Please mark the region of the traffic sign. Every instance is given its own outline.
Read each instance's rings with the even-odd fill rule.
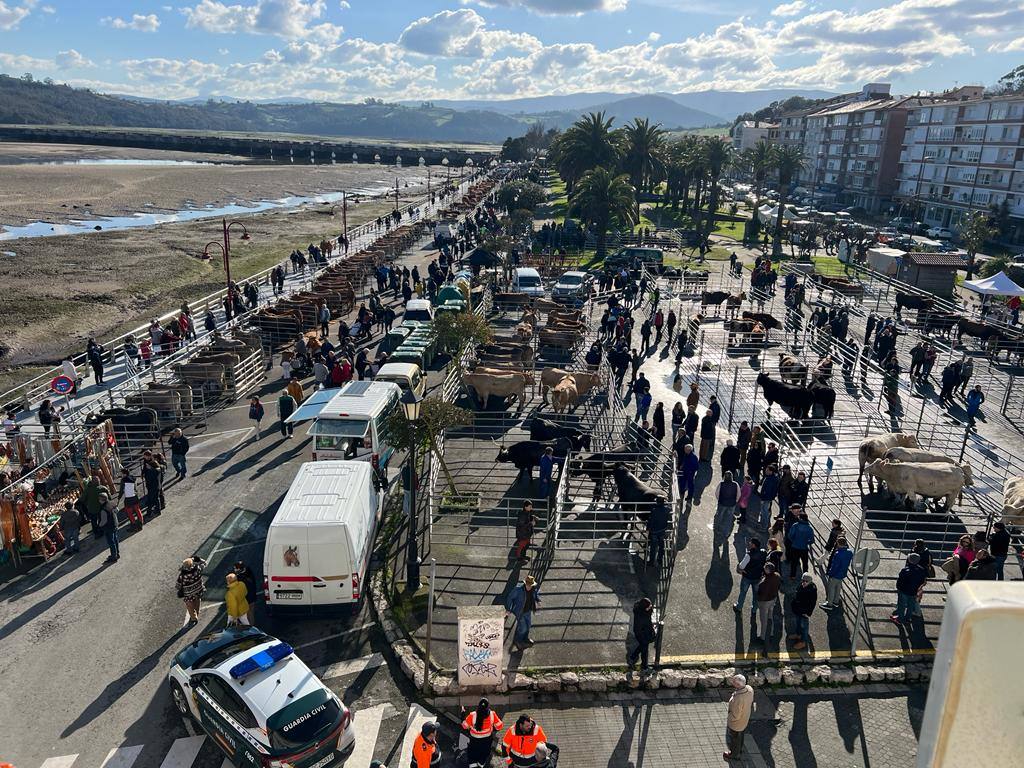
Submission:
[[[876,570],[880,562],[880,555],[877,549],[864,548],[855,552],[852,562],[852,566],[855,572],[860,575],[868,575]]]
[[[51,380],[50,387],[53,392],[64,395],[68,394],[74,389],[75,383],[70,377],[63,375],[59,375]]]

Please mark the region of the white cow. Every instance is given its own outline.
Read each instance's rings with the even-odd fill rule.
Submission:
[[[1014,477],[1006,480],[1004,486],[1003,515],[1003,521],[1011,526],[1019,526],[1024,525],[1024,477]]]
[[[941,463],[931,463],[899,462],[886,459],[877,459],[866,465],[865,470],[870,477],[875,477],[883,481],[892,493],[901,496],[920,495],[926,498],[945,498],[945,510],[949,511],[952,507],[953,499],[961,494],[965,483],[964,471],[958,466]]]
[[[973,477],[969,464],[965,462],[959,462],[943,454],[923,449],[895,447],[887,450],[882,458],[902,462],[929,463],[944,463],[958,466],[964,471],[965,479],[965,484],[969,486],[973,485]]]
[[[864,473],[865,467],[868,462],[882,457],[888,449],[895,447],[918,448],[919,444],[915,435],[904,433],[887,433],[866,437],[861,441],[858,452],[860,471],[858,477],[859,484]],[[869,491],[874,489],[869,477]]]

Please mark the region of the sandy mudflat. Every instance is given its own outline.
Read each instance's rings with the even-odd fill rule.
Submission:
[[[142,148],[88,145],[18,142],[0,142],[0,165],[34,162],[64,162],[77,160],[110,159],[179,160],[199,162],[220,163],[243,163],[250,162],[249,158],[233,155],[162,150]]]
[[[81,351],[88,336],[107,337],[135,326],[184,300],[209,294],[224,284],[220,257],[208,262],[196,258],[208,241],[220,238],[219,218],[140,229],[1,241],[0,252],[14,252],[14,256],[0,255],[0,369],[49,361],[68,351]],[[114,215],[154,209],[142,206],[148,202],[161,209],[177,210],[190,200],[200,205],[268,199],[394,184],[396,173],[400,180],[400,198],[405,202],[426,190],[418,185],[405,187],[404,180],[423,176],[421,169],[372,166],[58,166],[0,165],[0,224],[17,224],[44,219],[60,223],[82,216],[72,205],[89,204],[95,214]],[[285,259],[290,250],[342,231],[342,217],[339,205],[313,205],[298,209],[274,211],[235,217],[244,222],[253,239],[247,243],[235,241],[232,250],[232,277],[240,279]],[[349,207],[348,221],[351,226],[392,210],[394,197],[387,200],[365,200]],[[10,382],[12,371],[0,377]]]

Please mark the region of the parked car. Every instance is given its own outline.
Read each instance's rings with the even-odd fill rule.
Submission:
[[[568,271],[559,277],[552,290],[552,299],[558,302],[583,303],[588,295],[592,280],[591,276],[581,271]]]
[[[928,237],[938,240],[947,240],[952,239],[954,235],[949,229],[941,227],[934,227],[928,229],[926,233]]]
[[[857,216],[862,217],[867,215],[866,209],[861,206],[850,206],[840,209],[844,212],[848,213],[853,216]]]

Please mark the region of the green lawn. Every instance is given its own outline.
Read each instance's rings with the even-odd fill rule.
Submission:
[[[640,226],[693,229],[695,225],[690,214],[668,208],[644,208],[642,213]],[[742,240],[744,229],[744,222],[724,221],[717,221],[713,233],[737,240]],[[729,208],[719,207],[718,214],[730,215]]]

